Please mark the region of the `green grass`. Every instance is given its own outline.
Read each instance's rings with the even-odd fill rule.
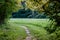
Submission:
[[[26,33],[24,29],[22,28],[20,27],[22,26],[18,26],[14,24],[10,23],[7,25],[3,25],[1,29],[0,27],[0,40],[24,40],[26,36]]]
[[[38,26],[45,27],[47,26],[49,22],[48,23],[49,19],[10,19],[10,23],[11,22],[18,24],[25,24]]]
[[[60,30],[57,30],[53,33],[49,34],[45,28],[45,27],[49,27],[50,22],[49,19],[11,19],[9,20],[7,25],[2,25],[0,28],[0,40],[24,40],[25,39],[27,35],[25,31],[21,26],[23,25],[27,27],[30,31],[32,36],[33,36],[38,40],[60,40],[60,35],[59,37],[60,33]],[[56,35],[56,33],[57,33],[57,34]]]
[[[32,25],[27,25],[27,26],[29,29],[32,35],[36,38],[38,39],[36,40],[49,40],[48,35],[46,34],[48,34],[46,30],[42,27],[40,27]]]
[[[14,24],[20,25],[21,26],[22,25],[27,26],[31,33],[31,35],[32,35],[39,40],[49,40],[48,35],[47,36],[48,32],[43,28],[47,26],[49,22],[48,23],[49,19],[10,19],[9,23],[10,22]]]

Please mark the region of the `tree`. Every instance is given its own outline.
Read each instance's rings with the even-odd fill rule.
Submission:
[[[59,31],[60,22],[59,18],[60,20],[60,1],[58,0],[51,0],[43,6],[43,10],[44,9],[46,13],[45,14],[49,16],[50,20],[54,21],[55,22],[51,22],[51,25],[48,29],[49,32],[52,33],[56,31],[57,28]],[[55,23],[56,23],[53,28],[52,25]],[[51,28],[52,28],[52,29],[51,30]]]
[[[36,10],[40,12],[45,12],[45,15],[49,17],[51,21],[50,26],[46,28],[49,33],[53,33],[54,32],[58,29],[59,31],[60,23],[60,0],[27,0],[26,5],[27,3],[27,7],[33,10]],[[29,4],[29,5],[28,6],[28,4]]]
[[[40,12],[45,12],[46,15],[49,16],[49,17],[52,21],[55,20],[54,22],[56,22],[56,26],[60,26],[60,19],[59,21],[60,17],[60,0],[28,0],[27,4],[28,8],[30,8],[36,10]],[[29,7],[28,5],[29,3]]]
[[[60,8],[59,3],[60,5],[59,1],[55,0],[56,1],[52,0],[51,2],[50,0],[48,4],[45,4],[45,5],[44,9],[47,14],[48,15],[49,15],[51,20],[55,20],[57,26],[60,26],[60,19],[59,21],[60,17]],[[47,5],[49,6],[46,6]]]
[[[0,0],[0,25],[6,23],[7,18],[8,19],[12,12],[18,9],[20,4],[18,4],[22,1],[20,0]]]

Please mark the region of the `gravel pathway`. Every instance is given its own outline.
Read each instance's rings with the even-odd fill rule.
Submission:
[[[31,35],[29,30],[26,26],[22,26],[22,28],[24,28],[26,32],[27,36],[25,40],[36,40],[36,38],[35,38]]]

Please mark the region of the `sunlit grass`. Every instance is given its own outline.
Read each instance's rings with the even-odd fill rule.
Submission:
[[[49,40],[47,33],[48,35],[48,33],[44,28],[32,25],[27,25],[27,26],[29,29],[32,35],[36,38],[38,39],[36,40]]]
[[[3,25],[1,29],[0,27],[0,40],[24,40],[27,35],[26,34],[25,30],[20,26],[18,26],[12,23],[8,23],[8,25]]]
[[[19,26],[24,25],[25,26],[30,30],[31,34],[32,35],[39,40],[49,40],[48,35],[47,36],[48,32],[43,28],[47,26],[49,22],[48,23],[49,19],[10,19],[9,23],[10,22],[14,24],[21,25]]]
[[[10,19],[10,22],[13,22],[17,24],[25,24],[38,26],[45,27],[47,26],[49,22],[48,23],[49,19]]]
[[[22,37],[21,40],[23,40],[24,38],[26,38],[26,34],[24,29],[23,30],[17,27],[19,27],[23,25],[23,26],[26,26],[28,28],[28,30],[30,30],[32,36],[34,36],[37,40],[55,40],[55,39],[57,40],[57,39],[59,39],[60,37],[57,38],[56,32],[59,35],[60,31],[58,32],[58,31],[55,31],[54,33],[49,34],[49,32],[44,28],[49,27],[49,25],[50,25],[51,21],[49,21],[49,19],[22,19],[20,18],[20,19],[10,19],[8,23],[10,23],[11,25],[14,25],[15,27],[13,27],[11,26],[12,29],[14,29],[16,27],[19,30],[20,29],[20,34],[17,35],[20,35],[20,37]],[[17,33],[19,33],[18,31]],[[23,31],[21,32],[21,31]],[[1,32],[2,33],[2,32]],[[22,33],[22,34],[21,34]]]

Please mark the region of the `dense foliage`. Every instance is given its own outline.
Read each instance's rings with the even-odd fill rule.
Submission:
[[[0,0],[0,24],[6,23],[7,17],[8,19],[11,14],[12,12],[13,11],[18,9],[19,5],[19,0]],[[15,8],[16,6],[17,8]]]
[[[59,4],[60,1],[58,0],[28,0],[27,3],[28,8],[30,8],[34,10],[36,10],[40,12],[47,12],[45,14],[50,17],[51,20],[55,20],[57,26],[60,26],[60,19],[59,21],[60,17],[60,4],[59,6],[60,2]],[[29,5],[28,6],[28,4],[29,4]]]
[[[21,9],[17,12],[13,12],[12,14],[12,18],[47,18],[45,14],[44,16],[44,11],[41,15],[40,13],[36,11],[32,11],[31,9],[25,9],[27,10],[23,9]]]
[[[60,5],[59,1],[49,1],[49,3],[45,4],[45,5],[44,9],[47,15],[49,15],[51,20],[55,20],[57,26],[60,26],[60,19],[59,21],[60,17],[60,7],[59,3]],[[48,6],[47,7],[47,5],[48,5]]]
[[[21,4],[22,8],[16,12],[13,12],[12,15],[13,18],[46,18],[46,15],[44,15],[44,12],[40,13],[39,12],[35,10],[33,11],[29,8],[27,8],[26,3],[26,1],[21,1]]]

